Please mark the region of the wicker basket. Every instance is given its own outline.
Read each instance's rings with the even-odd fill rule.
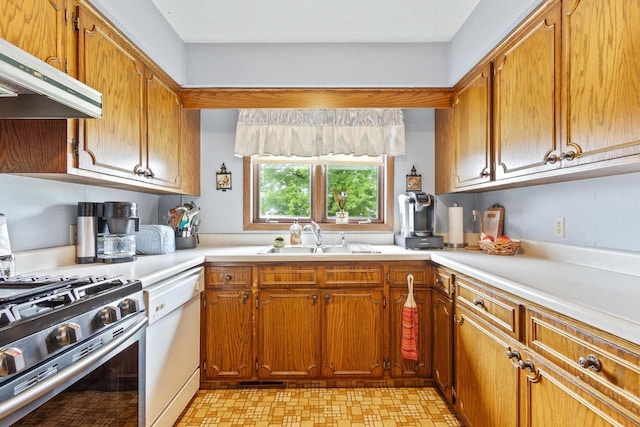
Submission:
[[[502,242],[493,242],[486,240],[479,241],[479,245],[482,251],[488,254],[497,255],[512,255],[516,254],[520,246],[520,241]]]

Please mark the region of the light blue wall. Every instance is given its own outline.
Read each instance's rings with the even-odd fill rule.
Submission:
[[[185,45],[173,29],[164,18],[161,13],[153,4],[151,0],[91,0],[91,3],[115,25],[120,29],[141,49],[150,57],[179,84],[185,84]]]
[[[292,43],[276,44],[187,44],[187,86],[250,87],[448,87],[447,63],[448,43],[379,43],[375,44],[355,43],[329,44],[325,43],[299,44]]]
[[[538,0],[481,0],[474,10],[449,43],[449,82],[452,86],[458,81],[474,66],[523,19],[542,1]]]
[[[0,212],[6,215],[12,249],[17,252],[35,249],[69,245],[69,225],[77,223],[77,203],[83,201],[93,202],[116,201],[136,202],[138,206],[138,214],[144,224],[157,224],[158,201],[160,196],[128,191],[54,181],[28,177],[0,174]]]

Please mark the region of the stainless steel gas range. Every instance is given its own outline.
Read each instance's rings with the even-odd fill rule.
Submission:
[[[0,425],[120,425],[144,425],[144,360],[146,318],[142,286],[139,281],[102,277],[47,277],[0,278]]]

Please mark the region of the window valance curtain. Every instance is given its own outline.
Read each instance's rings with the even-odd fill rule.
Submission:
[[[234,152],[236,156],[266,155],[307,157],[340,154],[360,156],[396,156],[405,154],[405,133],[402,110],[398,109],[251,109],[239,111]]]

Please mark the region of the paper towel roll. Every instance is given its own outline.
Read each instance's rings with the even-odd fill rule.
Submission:
[[[463,207],[454,206],[449,208],[449,231],[448,236],[449,240],[448,243],[454,245],[460,245],[464,244],[463,221]]]

